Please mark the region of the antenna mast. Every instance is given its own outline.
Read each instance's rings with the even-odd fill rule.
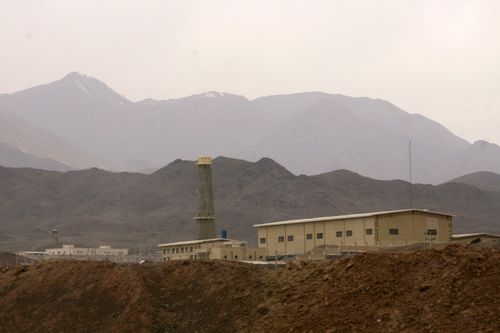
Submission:
[[[412,142],[410,139],[409,144],[409,207],[410,209],[413,208],[413,202],[412,183]]]

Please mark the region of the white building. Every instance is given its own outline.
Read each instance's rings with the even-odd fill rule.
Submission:
[[[119,249],[104,245],[97,248],[92,248],[76,247],[73,245],[64,245],[60,248],[45,249],[45,253],[49,256],[128,256],[128,249]]]

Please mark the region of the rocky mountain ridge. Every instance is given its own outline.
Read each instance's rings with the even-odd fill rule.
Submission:
[[[0,95],[0,108],[11,112],[42,129],[58,136],[74,146],[110,161],[114,170],[137,170],[128,161],[134,161],[153,166],[163,165],[178,158],[187,159],[200,154],[223,155],[256,161],[262,156],[268,156],[280,162],[295,174],[317,174],[338,169],[347,169],[378,179],[408,179],[409,170],[408,158],[409,142],[412,141],[413,163],[413,178],[415,182],[437,184],[462,175],[478,171],[500,172],[500,146],[482,141],[471,144],[455,135],[438,123],[418,114],[410,114],[384,100],[314,92],[269,96],[250,100],[245,97],[228,93],[208,92],[187,97],[167,100],[145,100],[134,102],[128,100],[97,79],[78,73],[70,73],[61,80],[15,93]]]

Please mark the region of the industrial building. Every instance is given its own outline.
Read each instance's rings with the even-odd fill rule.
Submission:
[[[282,221],[253,225],[257,228],[258,238],[258,246],[265,250],[266,255],[270,257],[281,256],[292,256],[304,254],[318,247],[333,246],[365,249],[383,247],[402,246],[425,242],[443,243],[451,241],[453,215],[419,209],[407,209],[390,211],[303,219]]]
[[[240,260],[248,260],[253,261],[266,259],[265,249],[248,247],[246,242],[231,239],[227,239],[225,229],[221,233],[222,238],[216,238],[214,199],[213,193],[212,176],[212,160],[210,156],[199,156],[196,162],[198,169],[198,214],[193,218],[196,220],[198,229],[198,240],[192,240],[168,243],[158,245],[161,249],[162,261],[176,260],[203,259]]]
[[[193,259],[248,260],[266,260],[265,248],[253,248],[247,247],[247,242],[222,238],[212,238],[214,239],[195,240],[169,243],[157,245],[161,248],[163,261],[178,260]]]

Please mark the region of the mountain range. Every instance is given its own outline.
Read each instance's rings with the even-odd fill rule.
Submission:
[[[410,114],[384,100],[314,92],[269,96],[250,100],[242,96],[226,93],[210,92],[177,99],[130,101],[96,78],[73,72],[58,81],[14,93],[0,95],[0,110],[12,114],[39,130],[58,138],[60,144],[74,149],[60,149],[50,154],[40,152],[54,147],[49,143],[38,139],[39,132],[31,134],[32,141],[39,143],[36,149],[20,150],[38,157],[51,158],[76,169],[91,165],[110,170],[136,170],[149,169],[163,165],[178,158],[191,159],[201,154],[222,155],[256,161],[264,155],[277,160],[293,173],[312,175],[345,168],[375,179],[409,179],[409,144],[411,140],[413,182],[438,184],[463,175],[479,171],[500,172],[500,146],[481,140],[472,144],[454,134],[438,123],[419,114]],[[8,136],[0,133],[0,141],[16,148],[11,144],[19,135],[12,130]],[[83,151],[86,158],[77,158],[73,155],[81,156]]]
[[[62,243],[93,245],[106,244],[133,247],[140,241],[152,245],[169,241],[194,239],[196,232],[196,224],[192,217],[196,215],[197,168],[194,162],[179,159],[149,175],[138,173],[114,173],[94,168],[85,170],[61,172],[22,168],[0,167],[0,249],[8,250],[34,248],[51,242],[51,229],[58,229]],[[409,208],[409,183],[399,180],[374,180],[346,170],[339,170],[313,176],[295,175],[268,157],[252,162],[218,156],[213,165],[217,230],[228,230],[230,238],[242,239],[254,243],[257,235],[252,224],[289,219]],[[453,229],[454,233],[469,232],[500,232],[500,191],[485,190],[466,184],[456,182],[439,185],[412,185],[413,207],[447,212],[456,215]]]

